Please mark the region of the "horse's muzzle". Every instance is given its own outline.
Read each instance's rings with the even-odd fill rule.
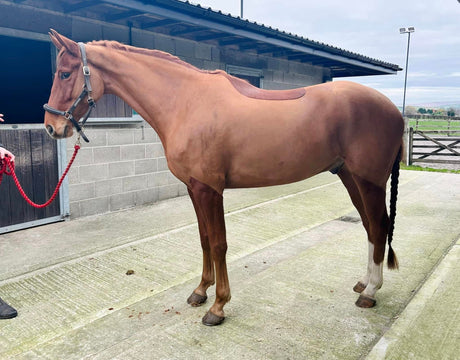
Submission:
[[[50,135],[52,138],[55,132],[54,127],[50,125],[47,125],[46,128],[48,135]]]
[[[46,130],[49,136],[54,139],[62,139],[72,135],[73,134],[69,133],[69,126],[67,125],[64,126],[61,133],[58,133],[54,127],[55,126],[50,125],[46,125]]]

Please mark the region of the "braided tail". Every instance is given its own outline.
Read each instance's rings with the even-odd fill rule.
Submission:
[[[391,177],[390,203],[390,211],[389,220],[390,220],[388,232],[388,242],[389,248],[387,261],[387,265],[389,269],[398,269],[399,267],[398,261],[391,244],[393,239],[394,227],[395,223],[396,211],[396,205],[398,192],[399,174],[402,149],[401,146],[395,160],[392,168]]]

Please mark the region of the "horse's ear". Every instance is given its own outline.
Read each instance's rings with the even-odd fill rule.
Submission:
[[[60,34],[56,31],[54,29],[50,29],[49,34],[51,40],[56,47],[59,51],[63,48],[64,48],[70,53],[75,56],[79,56],[79,48],[77,43],[70,39]]]

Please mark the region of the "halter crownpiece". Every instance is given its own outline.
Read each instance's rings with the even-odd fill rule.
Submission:
[[[89,140],[84,133],[82,129],[87,120],[90,115],[96,104],[92,96],[92,89],[90,81],[90,77],[91,73],[87,62],[87,58],[86,53],[85,44],[81,42],[78,43],[81,54],[83,74],[85,83],[84,82],[83,88],[80,94],[67,111],[62,111],[54,108],[45,103],[43,106],[44,110],[53,114],[63,116],[65,119],[70,120],[73,125],[77,131],[81,136],[85,142],[89,142]],[[74,111],[80,102],[87,95],[87,100],[89,107],[87,111],[80,120],[81,121],[76,121],[73,115]]]

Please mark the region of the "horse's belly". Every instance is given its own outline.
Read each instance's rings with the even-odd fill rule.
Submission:
[[[299,173],[294,176],[279,176],[279,173],[275,172],[268,174],[242,174],[244,173],[231,174],[227,177],[226,182],[226,188],[247,188],[262,187],[280,185],[291,183],[303,180],[315,175],[320,172],[305,172],[302,174]]]
[[[265,151],[261,149],[256,153],[246,153],[246,158],[240,157],[234,162],[226,175],[226,187],[232,188],[247,187],[259,187],[286,184],[302,180],[315,175],[323,171],[330,169],[337,160],[337,157],[328,149],[318,149],[312,150],[305,147],[301,149],[290,149],[287,151],[283,149],[277,153],[272,151]]]

